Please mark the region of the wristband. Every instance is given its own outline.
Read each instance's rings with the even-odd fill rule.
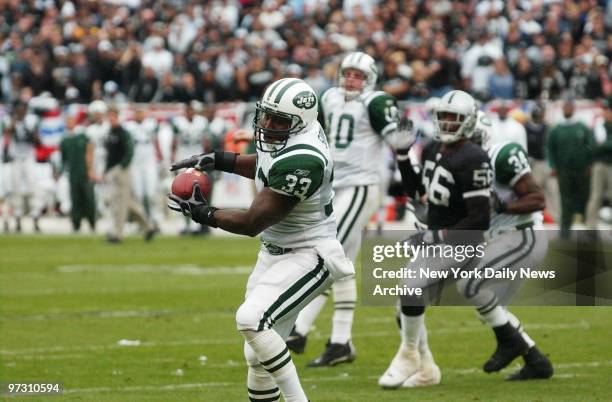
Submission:
[[[219,208],[208,206],[200,206],[193,209],[192,215],[192,220],[198,223],[212,227],[218,227],[217,221],[214,216],[215,211]]]
[[[508,206],[507,202],[501,201],[500,201],[499,205],[496,210],[497,213],[501,214],[506,212],[508,208]]]
[[[230,173],[234,173],[237,156],[237,153],[230,152],[216,151],[215,154],[215,169],[223,171]]]

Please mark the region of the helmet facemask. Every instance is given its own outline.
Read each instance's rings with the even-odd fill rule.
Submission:
[[[263,152],[278,152],[285,148],[291,134],[296,134],[304,128],[304,124],[299,116],[280,112],[265,106],[261,102],[257,102],[253,124],[255,132],[255,140],[257,148]]]
[[[433,112],[433,119],[435,130],[435,138],[444,143],[453,143],[471,136],[476,123],[477,106],[473,98],[468,94],[462,91],[453,90],[444,95],[438,103]]]

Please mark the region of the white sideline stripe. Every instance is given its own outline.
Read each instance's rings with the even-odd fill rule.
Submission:
[[[125,348],[124,346],[114,345],[68,346],[59,346],[44,348],[34,348],[14,350],[0,350],[0,355],[11,356],[27,356],[33,354],[45,353],[66,352],[93,351]],[[241,344],[242,342],[237,334],[235,339],[199,339],[158,342],[146,341],[141,343],[138,347],[153,347],[176,346],[199,345],[220,345]],[[525,325],[526,329],[534,330],[563,329],[567,330],[578,329],[589,330],[590,326],[587,322],[582,321],[575,324],[541,324]],[[462,333],[480,331],[487,329],[482,325],[478,326],[458,328],[447,328],[433,329],[427,332],[431,335],[453,333]],[[387,331],[363,332],[353,334],[354,338],[383,337],[393,336],[393,332]],[[313,339],[322,339],[328,337],[321,334],[313,334]]]
[[[65,389],[63,393],[87,393],[110,392],[158,391],[171,391],[185,389],[212,387],[240,386],[245,384],[242,382],[201,382],[203,383],[173,384],[157,386],[139,386],[119,387],[115,388],[111,387],[83,388]],[[335,376],[315,377],[305,377],[300,380],[303,382],[323,382],[365,380],[376,380],[380,377],[376,375],[364,376],[352,376],[347,373],[343,373]],[[555,365],[555,368],[576,367],[589,367],[612,366],[612,361],[604,362],[571,363],[566,365],[560,364]],[[588,377],[588,374],[576,373],[563,373],[553,375],[553,378],[562,379],[573,379],[579,377]],[[454,369],[446,371],[456,374],[472,373],[474,371],[480,372],[480,369],[474,368],[469,369]]]
[[[243,266],[229,267],[213,267],[207,268],[196,265],[152,265],[146,264],[124,265],[112,265],[78,264],[76,265],[64,265],[56,267],[56,271],[62,273],[83,273],[92,272],[115,273],[165,273],[181,275],[216,275],[225,274],[238,275],[247,274],[252,271],[252,267]]]
[[[57,289],[40,289],[18,290],[3,292],[2,294],[5,298],[14,297],[49,296],[47,295],[81,295],[104,294],[128,294],[132,293],[156,291],[158,288],[153,289],[141,288],[136,289],[108,288],[85,289],[63,288]],[[201,283],[197,286],[183,287],[179,286],[170,288],[174,291],[196,291],[211,286],[217,287],[222,286],[218,283],[212,283]]]
[[[0,321],[52,321],[89,318],[115,318],[154,317],[164,316],[176,314],[184,316],[188,315],[195,316],[225,316],[234,315],[234,312],[208,312],[181,310],[160,310],[156,311],[142,310],[105,311],[78,311],[62,310],[60,311],[54,311],[48,314],[9,316],[0,316]]]

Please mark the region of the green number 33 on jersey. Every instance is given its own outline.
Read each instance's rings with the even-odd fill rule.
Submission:
[[[287,174],[285,178],[288,183],[280,189],[288,194],[296,195],[295,196],[303,200],[305,197],[312,182],[311,178],[305,177],[299,178],[292,174]]]

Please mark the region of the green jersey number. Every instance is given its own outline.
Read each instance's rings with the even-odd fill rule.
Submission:
[[[298,179],[298,177],[289,173],[285,178],[287,182],[287,185],[282,187],[281,190],[288,194],[294,195],[303,200],[312,182],[311,178],[303,177]]]
[[[352,115],[347,114],[343,114],[339,116],[336,128],[335,129],[336,134],[335,139],[335,147],[338,149],[342,149],[347,148],[353,139],[354,129],[354,119]],[[332,121],[332,115],[330,115],[330,121]]]

